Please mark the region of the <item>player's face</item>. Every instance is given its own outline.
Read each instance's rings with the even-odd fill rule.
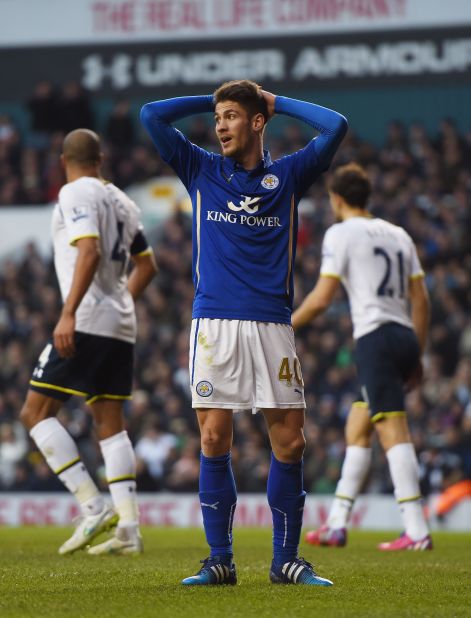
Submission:
[[[217,104],[215,108],[215,129],[221,148],[223,155],[234,158],[237,160],[245,156],[252,148],[255,141],[256,133],[253,129],[251,120],[247,112],[239,103],[232,101],[224,101]]]

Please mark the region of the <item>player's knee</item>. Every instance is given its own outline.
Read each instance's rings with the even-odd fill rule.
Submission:
[[[46,418],[43,413],[41,409],[31,405],[27,400],[21,410],[19,416],[20,421],[24,425],[26,429],[30,430],[38,423]]]
[[[217,431],[211,428],[204,428],[201,435],[201,445],[203,453],[208,456],[218,456],[226,454],[231,449],[231,434],[228,435]]]
[[[294,461],[298,461],[302,459],[305,450],[306,442],[303,434],[301,434],[292,441],[290,445],[290,452],[291,456]]]
[[[283,461],[297,462],[301,460],[303,456],[306,442],[303,434],[302,433],[287,439],[280,444],[278,444],[274,450],[279,453]]]

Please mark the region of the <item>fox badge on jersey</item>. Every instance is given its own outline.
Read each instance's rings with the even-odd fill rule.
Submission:
[[[274,189],[279,185],[279,181],[278,177],[272,174],[266,174],[263,178],[261,182],[261,184],[264,188],[269,189]]]

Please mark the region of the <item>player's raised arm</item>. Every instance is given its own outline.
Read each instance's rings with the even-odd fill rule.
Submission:
[[[302,193],[308,188],[319,174],[326,171],[329,167],[336,151],[340,145],[348,129],[347,119],[341,114],[333,110],[312,103],[277,95],[274,99],[274,113],[290,116],[306,123],[313,127],[320,134],[308,143],[306,147],[291,155],[295,163],[293,170],[296,176]]]
[[[186,186],[190,183],[190,176],[189,169],[194,171],[198,164],[198,157],[203,151],[195,146],[178,130],[172,126],[173,122],[189,116],[213,111],[214,107],[212,95],[179,97],[147,103],[141,110],[140,118],[162,158],[173,167]]]
[[[276,114],[284,114],[305,122],[310,125],[319,132],[319,136],[312,141],[309,146],[313,148],[324,171],[328,168],[335,152],[339,146],[348,129],[348,123],[346,118],[342,114],[327,108],[308,102],[294,99],[282,96],[276,96],[274,104]]]

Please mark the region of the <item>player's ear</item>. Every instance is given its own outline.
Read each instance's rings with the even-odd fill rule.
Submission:
[[[266,123],[265,118],[262,113],[256,113],[252,118],[252,129],[255,131],[263,131],[264,128]]]

